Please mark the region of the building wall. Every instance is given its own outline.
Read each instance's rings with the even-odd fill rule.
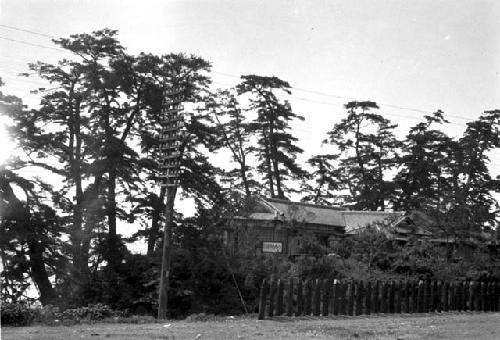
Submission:
[[[234,220],[230,222],[227,235],[227,246],[233,251],[243,252],[248,255],[253,255],[262,254],[262,246],[263,242],[281,242],[283,251],[282,254],[296,253],[297,244],[292,240],[299,235],[306,234],[311,234],[316,236],[320,242],[327,240],[331,236],[335,236],[342,237],[343,233],[340,229],[331,226],[309,225],[305,224],[297,225],[290,225],[285,222],[277,220],[270,221],[242,220]]]

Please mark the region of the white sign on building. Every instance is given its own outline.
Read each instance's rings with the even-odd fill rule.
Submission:
[[[263,242],[262,251],[264,253],[282,253],[283,243],[281,242]]]

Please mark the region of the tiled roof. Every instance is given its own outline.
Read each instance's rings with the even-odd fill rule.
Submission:
[[[397,219],[402,213],[383,212],[373,211],[351,211],[345,210],[335,207],[311,204],[268,198],[260,198],[260,203],[266,207],[267,212],[259,212],[251,213],[247,218],[259,220],[276,220],[304,222],[304,223],[330,226],[343,227],[347,233],[357,229],[362,228],[371,223]]]
[[[344,225],[346,233],[350,233],[355,231],[358,229],[365,227],[369,224],[379,222],[384,222],[393,223],[405,214],[401,212],[370,211],[343,211],[342,213],[344,217],[345,223]]]

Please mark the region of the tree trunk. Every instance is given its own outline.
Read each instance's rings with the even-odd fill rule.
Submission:
[[[281,184],[281,179],[279,171],[279,166],[277,156],[277,146],[276,139],[274,131],[274,121],[270,120],[269,142],[271,155],[270,156],[273,168],[272,171],[273,171],[276,182],[277,198],[284,198],[284,195]]]
[[[117,236],[116,223],[116,169],[111,163],[108,176],[107,207],[106,211],[108,220],[108,259],[110,267],[114,270],[116,270],[121,261],[119,250],[119,241]]]
[[[3,192],[3,199],[12,204],[17,206],[17,213],[15,217],[19,226],[19,230],[24,230],[27,232],[25,236],[21,237],[20,242],[27,242],[29,257],[30,275],[40,291],[40,299],[43,305],[53,303],[56,297],[53,287],[49,280],[45,267],[45,263],[43,257],[44,247],[41,243],[41,241],[37,235],[31,214],[29,208],[16,197],[10,185],[3,182],[0,192]],[[3,259],[3,250],[2,252],[2,261]],[[27,200],[29,201],[29,196]]]
[[[270,194],[272,198],[276,197],[274,191],[273,176],[271,164],[271,159],[270,150],[269,139],[265,132],[264,127],[263,129],[264,148],[265,156],[266,168],[269,184]]]
[[[157,239],[158,239],[159,223],[161,219],[161,212],[164,208],[164,204],[160,204],[154,207],[152,218],[151,226],[148,237],[147,246],[147,255],[152,256],[154,252]],[[166,193],[166,187],[161,187],[160,192],[159,198],[159,202],[164,202]]]
[[[30,260],[31,277],[37,286],[40,293],[40,300],[43,305],[51,304],[55,303],[56,295],[48,276],[43,258],[43,254],[44,248],[36,238],[33,238],[27,241],[29,250]]]
[[[88,263],[88,254],[83,253],[82,244],[84,236],[83,224],[84,206],[84,196],[82,187],[81,158],[82,139],[81,134],[80,100],[77,100],[74,109],[71,107],[72,115],[72,120],[70,123],[70,129],[73,133],[70,142],[70,158],[71,176],[74,183],[76,192],[75,199],[75,203],[73,206],[73,224],[71,228],[71,233],[70,238],[72,245],[73,266],[76,273],[75,281],[77,285],[83,285],[87,282],[89,274]],[[76,289],[81,290],[82,286]]]
[[[246,173],[246,166],[244,161],[241,165],[240,172],[240,176],[241,176],[245,191],[246,196],[249,197],[251,193],[250,192],[249,184],[248,183],[248,179]]]

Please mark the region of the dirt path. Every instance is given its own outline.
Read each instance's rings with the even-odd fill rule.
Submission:
[[[399,339],[403,340],[418,339],[500,339],[500,313],[444,313],[442,314],[382,316],[339,318],[302,318],[298,319],[282,318],[260,321],[253,319],[242,319],[211,322],[195,322],[179,321],[138,325],[134,324],[120,324],[104,323],[88,325],[49,327],[39,326],[12,328],[2,328],[2,340],[43,339],[51,340],[74,339],[167,339],[171,340],[192,339],[200,340],[205,339],[267,339],[271,340],[288,339]]]

